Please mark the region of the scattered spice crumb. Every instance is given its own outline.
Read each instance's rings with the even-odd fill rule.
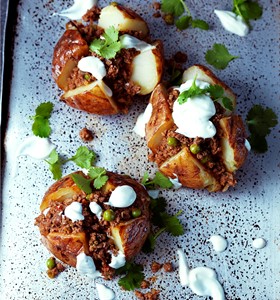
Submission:
[[[144,289],[149,288],[150,284],[149,281],[145,280],[144,279],[141,283],[141,287],[140,285],[141,289]]]
[[[171,262],[167,262],[163,264],[163,268],[165,272],[173,272],[173,266]]]
[[[134,293],[137,298],[137,299],[142,300],[157,300],[160,292],[158,290],[154,289],[153,288],[150,292],[144,293],[143,293],[139,291],[135,291]]]
[[[157,262],[153,262],[151,266],[151,271],[154,273],[158,272],[161,268],[162,266],[163,265]]]
[[[93,135],[92,131],[91,131],[85,127],[85,128],[82,129],[79,134],[81,139],[85,142],[89,142],[93,140]]]

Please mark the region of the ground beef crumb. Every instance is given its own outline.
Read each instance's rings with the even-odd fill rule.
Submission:
[[[173,266],[171,262],[167,262],[163,264],[163,268],[165,272],[172,272],[173,270]]]
[[[99,14],[100,16],[101,9],[96,6],[93,7],[89,10],[87,10],[86,14],[82,17],[83,21],[88,22],[93,21],[97,21],[99,18]]]
[[[145,293],[139,292],[141,291],[136,291],[134,292],[136,297],[138,298],[136,299],[145,300],[157,300],[160,292],[158,290],[154,289],[153,289],[149,292]]]
[[[156,18],[160,18],[161,17],[161,13],[159,12],[157,12],[153,14],[153,17]]]
[[[91,131],[88,129],[87,128],[83,128],[80,132],[79,134],[81,139],[85,142],[89,142],[93,140],[93,135],[92,131]]]
[[[174,55],[174,59],[176,63],[183,63],[187,62],[188,57],[187,54],[184,53],[180,51],[179,51]]]
[[[158,272],[161,268],[162,266],[163,265],[157,262],[153,262],[151,266],[151,271],[154,273]]]
[[[141,292],[139,291],[135,291],[134,293],[137,298],[137,299],[144,300],[145,300],[145,295]]]
[[[51,269],[47,270],[47,274],[49,277],[49,278],[53,279],[59,275],[57,274],[59,274],[65,270],[65,268],[61,263],[57,262],[56,262],[55,258],[53,258],[55,261],[55,267]]]
[[[140,285],[141,289],[144,289],[149,288],[150,284],[149,281],[145,280],[144,279],[141,283],[141,287]]]
[[[153,2],[153,8],[156,10],[160,10],[161,8],[161,3],[159,2]]]

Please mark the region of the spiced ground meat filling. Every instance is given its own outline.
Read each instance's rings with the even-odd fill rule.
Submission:
[[[156,162],[159,166],[167,160],[180,152],[183,148],[187,148],[188,152],[191,152],[190,147],[195,144],[199,149],[199,153],[192,153],[205,167],[208,171],[209,170],[222,186],[233,186],[236,184],[236,180],[233,174],[227,171],[221,156],[221,143],[220,141],[222,132],[219,123],[220,119],[224,117],[225,110],[219,103],[215,102],[216,114],[210,119],[213,123],[217,131],[216,135],[212,138],[206,138],[206,139],[198,137],[194,138],[189,138],[179,133],[176,133],[177,126],[174,124],[170,129],[166,130],[162,133],[163,137],[162,142],[158,148],[156,153],[149,153],[149,160]],[[168,104],[172,112],[173,109],[173,105],[179,95],[178,91],[173,89],[169,89]],[[173,146],[168,145],[168,138],[176,138],[176,142]]]
[[[63,202],[57,201],[51,201],[48,208],[42,211],[42,212],[35,220],[35,225],[39,227],[41,235],[46,237],[49,233],[58,233],[68,235],[80,233],[85,233],[88,244],[88,255],[92,257],[96,265],[96,269],[100,271],[105,279],[111,279],[115,273],[115,269],[109,267],[113,255],[117,256],[119,250],[114,242],[112,238],[111,226],[116,226],[121,223],[134,219],[132,211],[139,208],[144,214],[145,206],[148,200],[142,195],[138,195],[134,203],[130,206],[126,208],[115,208],[105,203],[110,199],[111,192],[104,194],[100,191],[96,190],[92,194],[85,196],[78,196],[74,195],[72,198],[64,200]],[[84,216],[84,220],[74,221],[65,216],[64,212],[66,207],[74,202],[78,202],[82,204],[82,215]],[[102,218],[104,217],[98,218],[90,209],[90,202],[95,202],[101,207],[103,212],[109,209],[113,210],[115,217],[113,221],[107,221]]]

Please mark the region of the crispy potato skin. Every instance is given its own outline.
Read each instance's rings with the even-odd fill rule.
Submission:
[[[203,165],[190,151],[186,146],[181,151],[158,166],[160,171],[167,176],[173,178],[177,176],[182,185],[190,188],[199,189],[205,188],[212,192],[219,191],[224,191],[228,188],[223,188],[212,172]],[[220,143],[222,151],[221,158],[228,172],[233,173],[242,166],[246,159],[248,152],[245,146],[246,131],[241,117],[225,111],[225,117],[220,120],[218,130],[221,136]],[[151,94],[150,101],[153,107],[151,116],[149,121],[146,125],[146,137],[147,145],[154,154],[157,154],[159,148],[164,142],[163,136],[165,131],[169,129],[174,125],[174,121],[172,117],[172,111],[168,103],[168,94],[163,84],[159,84]],[[235,106],[235,96],[232,91],[207,68],[199,65],[195,65],[184,72],[185,80],[193,78],[197,75],[197,79],[203,80],[212,84],[217,84],[223,87],[226,95],[232,99]]]
[[[141,197],[141,211],[142,213],[140,217],[125,222],[121,222],[116,225],[111,225],[111,230],[119,240],[114,242],[117,247],[123,251],[127,260],[132,259],[141,249],[150,231],[150,210],[149,212],[150,199],[144,187],[128,176],[116,174],[117,173],[107,172],[108,180],[106,184],[102,187],[101,192],[105,195],[110,194],[117,186],[124,185],[130,185],[135,190],[137,197]],[[68,234],[59,232],[52,232],[46,233],[41,230],[42,242],[51,253],[62,261],[74,267],[76,266],[76,257],[80,252],[84,252],[88,255],[90,255],[88,240],[90,238],[86,232],[81,232]],[[54,183],[47,191],[44,196],[40,208],[42,212],[51,205],[52,201],[56,202],[67,203],[71,202],[73,196],[78,196],[86,197],[85,193],[78,188],[72,179],[70,174]],[[75,172],[85,177],[82,172]]]

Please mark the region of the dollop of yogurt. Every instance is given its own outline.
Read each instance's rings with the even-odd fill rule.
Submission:
[[[132,205],[136,199],[137,196],[134,190],[131,186],[125,185],[121,186],[118,186],[111,194],[108,202],[105,202],[105,204],[115,207],[119,208],[123,208],[128,207]]]
[[[175,189],[178,189],[182,187],[182,185],[179,180],[177,176],[175,175],[177,174],[172,174],[176,176],[175,178],[170,178],[169,176],[169,179],[173,185],[174,190]]]
[[[88,57],[83,57],[78,63],[78,67],[81,71],[86,72],[87,72],[93,75],[97,80],[96,82],[101,89],[107,96],[111,97],[113,93],[112,91],[105,83],[102,79],[106,76],[106,69],[104,64],[99,58],[92,56],[86,56]]]
[[[92,257],[88,256],[83,252],[81,252],[77,257],[77,259],[76,268],[79,273],[87,276],[93,279],[98,278],[96,277],[101,277],[101,273],[100,272],[96,270],[96,267]]]
[[[77,221],[84,220],[84,217],[82,213],[82,204],[78,202],[75,201],[73,202],[65,208],[64,213],[64,215],[70,219],[74,222]]]
[[[182,286],[187,286],[196,294],[200,296],[209,296],[213,298],[213,300],[226,300],[223,288],[218,280],[216,272],[212,269],[207,267],[198,267],[193,269],[189,269],[187,262],[186,257],[184,253],[180,248],[177,252],[179,257],[179,273],[180,281]]]
[[[157,199],[159,196],[159,190],[149,190],[147,191],[149,196],[154,199]]]
[[[250,150],[251,152],[251,146],[248,140],[246,138],[245,140],[245,146],[249,153]]]
[[[89,207],[91,211],[91,212],[95,214],[99,220],[102,218],[102,207],[95,202],[91,202],[89,205]]]
[[[77,20],[82,19],[82,16],[97,3],[97,0],[74,0],[74,4],[71,7],[61,11],[58,15],[69,18],[69,19],[73,20]]]
[[[228,245],[227,240],[223,237],[219,235],[212,235],[209,240],[212,244],[213,245],[213,249],[217,252],[221,252],[225,251]]]
[[[125,256],[123,252],[119,250],[117,256],[114,256],[111,251],[110,253],[112,254],[111,261],[112,262],[108,265],[112,268],[116,269],[120,268],[124,266],[126,262],[126,260]]]
[[[153,108],[151,103],[149,103],[146,108],[145,111],[138,116],[135,126],[133,129],[133,131],[137,134],[142,137],[145,137],[145,126],[149,121],[151,117]]]
[[[130,35],[126,34],[125,34],[120,37],[120,41],[122,48],[128,49],[130,48],[134,48],[139,51],[144,52],[154,49],[156,47],[149,44]]]
[[[228,31],[235,34],[240,36],[243,37],[247,35],[249,31],[249,27],[248,26],[242,17],[234,13],[234,12],[222,10],[214,10],[215,15],[216,14],[220,21],[223,27]]]
[[[266,245],[266,240],[262,238],[257,238],[255,239],[254,239],[252,243],[252,247],[256,249],[263,249]]]
[[[22,144],[20,144],[17,150],[17,157],[22,156],[28,156],[32,158],[42,160],[48,158],[48,157],[54,148],[55,150],[55,145],[51,143],[49,139],[47,138],[41,138],[37,136],[29,136],[24,140]]]
[[[195,96],[187,99],[186,103],[180,104],[177,99],[174,103],[172,115],[174,122],[178,128],[175,131],[187,137],[192,138],[198,137],[205,138],[212,138],[216,133],[216,129],[214,125],[210,120],[211,117],[215,115],[216,111],[215,106],[212,100],[209,95],[202,95],[198,96]],[[180,93],[184,92],[184,91],[189,89],[193,83],[193,80],[189,80],[182,84],[178,89]],[[196,85],[201,88],[209,87],[209,84],[198,80],[196,80]]]
[[[115,294],[113,290],[100,283],[96,283],[96,287],[99,299],[102,300],[111,300],[115,299]]]

